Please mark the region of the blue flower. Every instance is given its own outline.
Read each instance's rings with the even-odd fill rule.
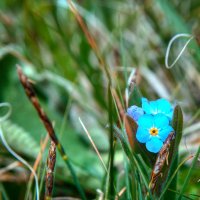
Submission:
[[[162,147],[164,142],[170,133],[171,131],[172,133],[173,129],[169,124],[169,118],[163,114],[161,113],[155,115],[145,114],[140,117],[138,121],[138,128],[136,133],[136,137],[139,142],[142,143],[146,143],[146,147],[148,151],[155,153],[158,153]]]
[[[134,105],[134,106],[129,107],[127,110],[127,114],[131,117],[136,121],[138,121],[138,120],[144,113],[143,109],[139,107]]]
[[[149,101],[145,98],[142,98],[142,108],[146,114],[150,114],[155,115],[161,113],[167,116],[170,120],[171,122],[173,115],[173,108],[169,102],[165,99],[159,99],[155,101]]]

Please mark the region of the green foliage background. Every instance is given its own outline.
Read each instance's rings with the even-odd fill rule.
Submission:
[[[13,108],[10,120],[3,124],[6,139],[13,149],[19,153],[32,164],[40,150],[40,142],[46,136],[46,132],[41,123],[35,111],[26,96],[18,79],[16,71],[16,64],[20,64],[28,77],[35,82],[34,87],[45,111],[54,123],[56,131],[76,170],[81,183],[89,199],[95,198],[98,194],[97,189],[102,189],[105,182],[105,172],[84,131],[79,122],[80,117],[91,135],[105,162],[108,160],[109,142],[107,87],[108,82],[95,54],[65,0],[54,1],[50,0],[41,1],[19,0],[1,0],[0,5],[0,102],[9,102]],[[170,70],[165,68],[164,61],[166,48],[171,38],[177,33],[188,33],[199,37],[200,11],[200,4],[198,0],[188,1],[174,0],[170,1],[164,0],[148,0],[140,1],[128,0],[124,1],[116,0],[105,1],[95,0],[75,1],[77,9],[87,25],[97,44],[99,51],[109,67],[113,84],[125,109],[124,98],[130,75],[134,70],[138,69],[137,81],[143,95],[150,99],[155,99],[161,97],[169,99],[173,103],[179,102],[184,112],[184,131],[179,150],[181,159],[193,154],[197,151],[200,142],[199,137],[200,126],[199,122],[200,88],[200,52],[198,44],[195,39],[191,42],[177,64]],[[0,190],[2,198],[9,199],[22,199],[27,191],[26,186],[28,179],[28,172],[20,167],[8,172],[8,178],[0,178]],[[79,196],[73,184],[69,173],[58,154],[55,175],[55,180],[53,196]],[[126,160],[120,145],[118,145],[115,154],[115,165],[117,184],[116,188],[120,190],[124,182],[123,176]],[[199,199],[199,164],[196,164],[192,170],[188,185],[184,192],[192,199]],[[1,145],[0,150],[1,169],[16,160]],[[188,162],[180,168],[178,179],[178,190],[180,190],[192,163]],[[169,61],[173,62],[183,46],[186,39],[179,39],[172,47]],[[47,148],[43,156],[39,172],[39,177],[44,177]],[[13,179],[19,172],[26,175],[26,179],[21,178]],[[113,118],[117,123],[117,112],[113,109]],[[44,181],[40,179],[41,188],[43,195]],[[124,194],[120,199],[127,199]],[[34,189],[29,195],[34,194]]]

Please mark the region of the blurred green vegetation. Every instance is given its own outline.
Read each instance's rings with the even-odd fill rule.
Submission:
[[[98,61],[94,51],[89,44],[80,26],[65,0],[48,0],[42,1],[18,0],[1,0],[0,5],[0,102],[9,102],[12,106],[12,114],[9,120],[3,124],[6,139],[13,149],[33,164],[40,150],[41,142],[46,136],[46,131],[32,106],[27,98],[16,73],[16,64],[20,64],[24,72],[34,83],[34,88],[44,109],[54,124],[58,136],[75,168],[80,181],[89,199],[100,198],[100,190],[104,192],[106,181],[106,173],[99,160],[79,121],[80,117],[105,161],[107,163],[109,155],[109,125],[108,80]],[[171,38],[176,34],[180,33],[198,34],[200,22],[200,0],[187,1],[175,0],[170,1],[164,0],[129,0],[124,1],[116,0],[104,1],[98,0],[74,1],[75,6],[87,25],[90,33],[94,38],[97,44],[98,50],[109,67],[113,87],[120,98],[119,100],[123,106],[123,110],[126,110],[126,91],[130,82],[131,74],[138,70],[136,80],[144,96],[152,100],[161,97],[169,99],[173,103],[179,103],[184,113],[184,131],[179,150],[180,160],[196,152],[200,143],[199,135],[200,129],[200,49],[195,38],[188,46],[180,59],[172,69],[166,69],[164,62],[166,48]],[[29,180],[29,172],[23,167],[18,167],[1,175],[0,182],[0,199],[23,199],[27,191],[26,186]],[[80,197],[73,183],[70,174],[58,154],[56,165],[53,197],[64,196]],[[115,150],[114,169],[114,174],[116,182],[115,188],[118,194],[125,185],[127,173],[127,160],[118,143]],[[199,187],[200,187],[199,162],[194,167],[184,194],[192,199],[198,199],[200,194]],[[0,165],[2,169],[16,160],[0,145]],[[180,191],[191,164],[191,160],[181,167],[178,174],[178,191]],[[174,60],[185,43],[185,39],[179,39],[172,47],[169,58],[170,64]],[[47,146],[40,165],[39,175],[41,187],[41,195],[44,195],[44,183],[42,177],[45,173],[47,150]],[[118,118],[114,105],[112,111],[113,120],[117,124]],[[128,199],[128,192],[124,192],[119,199]],[[29,196],[29,200],[34,197],[34,187]]]

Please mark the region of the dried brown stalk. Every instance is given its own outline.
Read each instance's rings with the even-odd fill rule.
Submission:
[[[33,89],[32,85],[26,76],[24,75],[20,66],[17,66],[17,70],[20,81],[22,85],[23,86],[27,96],[30,100],[33,105],[37,111],[38,114],[46,129],[51,140],[57,148],[62,157],[63,160],[67,166],[71,174],[75,184],[82,198],[82,199],[86,200],[86,197],[84,192],[80,184],[73,167],[70,162],[66,153],[65,152],[63,147],[56,136],[53,126],[51,122],[43,110]],[[48,182],[48,189],[50,189],[50,185]],[[48,173],[47,172],[47,181],[49,177]],[[53,147],[52,150],[50,146],[51,151],[53,151],[54,148]],[[51,197],[47,198],[45,199],[50,199]],[[53,155],[52,152],[50,153]],[[50,180],[53,181],[53,179]],[[54,182],[50,183],[53,184],[53,183]],[[52,192],[52,187],[51,190]]]
[[[106,63],[101,55],[96,42],[94,38],[90,32],[86,24],[83,19],[74,5],[71,0],[66,0],[69,5],[70,10],[71,10],[80,26],[89,44],[93,50],[97,58],[99,63],[103,70],[105,72],[108,79],[111,84],[111,79],[110,72]]]
[[[52,141],[51,141],[47,162],[47,166],[46,181],[45,196],[45,200],[47,200],[51,199],[53,187],[54,173],[54,169],[56,161],[56,144]]]
[[[17,65],[17,70],[19,78],[24,89],[28,97],[37,111],[40,118],[44,124],[45,127],[48,133],[51,140],[53,140],[56,145],[58,144],[58,140],[54,131],[54,129],[51,122],[45,113],[40,105],[39,101],[38,100],[31,84],[27,77],[23,74],[22,69],[18,66]]]
[[[47,167],[46,178],[46,182],[45,199],[47,200],[51,199],[53,186],[53,173],[56,160],[56,145],[58,144],[58,140],[55,134],[53,126],[51,122],[45,113],[40,105],[32,86],[27,77],[23,74],[22,70],[18,65],[17,70],[19,77],[20,80],[28,97],[34,106],[37,111],[39,116],[43,123],[48,133],[50,138],[51,138],[51,142],[49,150],[49,154],[47,160]]]
[[[175,137],[175,133],[173,132],[171,132],[167,138],[165,142],[156,159],[156,161],[154,167],[152,171],[151,178],[149,186],[150,190],[151,188],[152,193],[154,193],[158,179],[161,175],[162,178],[162,170],[166,162],[166,165],[168,165],[168,161],[169,151],[171,143],[171,142]]]

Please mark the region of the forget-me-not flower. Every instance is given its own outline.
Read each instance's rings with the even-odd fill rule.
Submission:
[[[147,150],[154,153],[158,153],[162,147],[164,142],[170,133],[171,131],[172,133],[173,129],[169,124],[169,118],[165,115],[161,113],[154,115],[149,114],[145,114],[140,117],[137,122],[138,124],[138,128],[136,133],[136,137],[139,142],[142,143],[146,143],[146,146]]]
[[[173,115],[173,108],[169,102],[165,99],[162,98],[155,101],[149,101],[145,98],[142,98],[142,108],[146,114],[150,114],[155,115],[161,113],[167,116],[170,120],[171,122]]]
[[[137,122],[138,120],[144,113],[143,109],[137,106],[134,105],[130,107],[127,109],[127,114],[131,117]]]

